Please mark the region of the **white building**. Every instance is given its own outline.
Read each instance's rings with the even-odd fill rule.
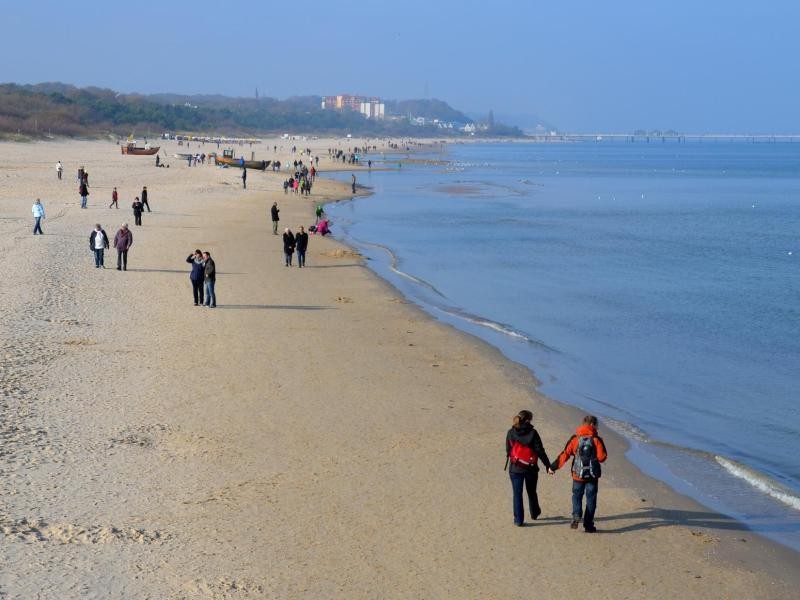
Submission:
[[[360,107],[360,112],[367,118],[383,119],[385,115],[385,104],[378,100],[362,101]]]

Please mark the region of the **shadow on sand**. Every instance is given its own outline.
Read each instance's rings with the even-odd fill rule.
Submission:
[[[744,532],[752,533],[749,529],[734,519],[718,513],[712,512],[655,508],[642,508],[633,512],[607,516],[601,516],[595,519],[598,533],[611,534],[617,534],[635,531],[650,530],[666,527],[677,526],[689,528],[693,527],[714,530]],[[562,516],[541,517],[536,521],[536,525],[566,525],[571,522],[571,518]],[[629,523],[614,527],[620,521],[626,521]]]

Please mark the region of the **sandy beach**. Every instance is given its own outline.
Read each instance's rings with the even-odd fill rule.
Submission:
[[[794,598],[800,580],[799,555],[763,539],[642,475],[624,459],[625,443],[600,425],[610,453],[601,483],[596,536],[569,529],[570,473],[540,476],[541,517],[531,527],[513,527],[509,478],[503,471],[503,439],[515,412],[528,407],[552,459],[561,449],[582,415],[537,394],[534,376],[482,342],[432,320],[369,271],[360,256],[330,238],[311,237],[305,270],[284,267],[281,238],[272,235],[268,209],[277,200],[283,227],[309,226],[315,204],[350,198],[348,185],[325,180],[328,147],[346,148],[361,141],[321,139],[295,142],[320,156],[320,174],[310,199],[282,192],[283,173],[248,171],[247,190],[242,189],[239,170],[187,165],[171,153],[217,149],[162,143],[170,169],[153,167],[153,157],[122,156],[115,143],[95,140],[0,145],[0,414],[0,530],[2,534],[0,598],[565,598]],[[97,222],[113,237],[121,222],[130,222],[134,237],[127,272],[116,272],[114,249],[106,252],[106,269],[95,269],[87,238]],[[193,306],[186,257],[196,248],[210,251],[217,264],[217,310]],[[292,160],[286,140],[268,140],[252,149],[258,159]],[[135,228],[130,203],[146,184],[152,209]],[[90,173],[89,209],[80,210],[75,173],[82,164]],[[39,196],[45,206],[44,236],[32,236],[31,204]],[[113,185],[120,191],[120,210],[108,209]],[[55,161],[64,162],[64,179],[56,180]]]

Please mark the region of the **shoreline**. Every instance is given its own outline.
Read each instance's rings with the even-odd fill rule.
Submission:
[[[65,596],[85,585],[121,596],[216,597],[237,590],[242,597],[375,597],[516,596],[533,563],[548,575],[534,585],[549,596],[593,590],[607,596],[668,597],[681,593],[723,598],[738,593],[790,598],[797,561],[748,532],[749,543],[733,544],[739,531],[705,512],[706,530],[695,507],[623,462],[624,441],[603,429],[612,456],[601,493],[599,527],[608,531],[596,537],[571,532],[564,521],[568,506],[568,474],[539,480],[544,517],[521,531],[511,528],[508,478],[502,471],[501,441],[511,415],[524,406],[534,410],[536,424],[554,455],[579,413],[531,391],[535,376],[479,339],[435,320],[377,275],[339,241],[311,237],[308,271],[284,268],[265,213],[272,200],[281,204],[283,223],[303,223],[321,197],[349,197],[346,186],[320,181],[309,200],[282,194],[279,176],[251,176],[246,194],[237,189],[236,173],[210,168],[155,170],[147,163],[125,162],[90,143],[63,148],[71,157],[84,155],[103,195],[112,175],[125,182],[125,197],[146,178],[154,211],[137,235],[129,273],[91,270],[84,239],[89,221],[112,216],[92,195],[88,214],[77,209],[71,178],[63,200],[41,193],[48,209],[44,238],[32,238],[28,229],[30,189],[56,189],[50,160],[16,155],[0,143],[12,171],[0,202],[7,219],[0,222],[9,284],[0,290],[5,307],[0,327],[10,341],[0,382],[16,401],[1,408],[17,433],[6,440],[13,457],[0,480],[7,501],[0,515],[6,540],[2,593],[41,592]],[[218,262],[220,309],[192,309],[184,256],[195,247],[210,248]],[[596,578],[577,581],[566,557],[580,553]]]
[[[758,557],[758,568],[777,577],[784,575],[786,566],[796,562],[800,563],[800,552],[752,529],[745,523],[712,508],[672,487],[669,483],[645,472],[626,455],[632,448],[632,442],[622,433],[604,424],[601,418],[601,428],[604,439],[614,439],[614,446],[623,448],[623,459],[625,463],[616,475],[619,483],[640,491],[644,501],[647,496],[660,495],[659,505],[668,505],[676,508],[656,507],[666,513],[697,512],[709,511],[706,525],[695,524],[698,530],[715,531],[714,535],[724,538],[730,546],[723,553],[725,559],[737,563],[747,562],[754,556]],[[404,298],[432,323],[449,328],[466,343],[485,347],[486,354],[493,360],[507,361],[509,371],[521,370],[524,374],[521,378],[529,381],[519,384],[522,389],[532,388],[538,401],[551,404],[550,409],[559,414],[558,420],[562,426],[569,427],[568,423],[579,423],[586,412],[573,405],[548,395],[540,391],[541,380],[533,368],[510,357],[499,346],[446,320],[436,317],[425,304],[406,294],[378,271],[370,267],[367,259],[364,266],[391,290]],[[755,553],[752,548],[743,548],[741,542],[749,541],[742,538],[743,533],[752,536],[763,549]],[[351,202],[368,200],[374,192],[349,198],[333,200],[331,204],[337,205]],[[358,243],[345,236],[334,239],[354,252],[359,252]],[[687,528],[692,526],[691,518],[670,517],[676,524]],[[774,565],[777,556],[786,561],[787,565]],[[713,524],[729,523],[721,532]],[[394,251],[386,246],[386,250],[394,258]],[[800,576],[793,581],[800,584]],[[770,559],[760,560],[764,555]],[[509,376],[513,380],[519,376]],[[361,242],[368,245],[373,242]]]

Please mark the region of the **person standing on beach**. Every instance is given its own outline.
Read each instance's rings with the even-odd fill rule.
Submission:
[[[143,204],[137,196],[132,204],[132,207],[135,221],[135,225],[140,226],[142,225]]]
[[[315,211],[316,219],[315,224],[318,224],[324,213],[324,210],[322,205],[321,204],[316,207]]]
[[[216,277],[215,262],[211,257],[210,253],[206,251],[207,252],[203,252],[204,270],[205,300],[205,306],[212,308],[216,307],[215,283]]]
[[[45,211],[44,207],[41,203],[41,201],[38,197],[32,206],[32,213],[34,218],[34,222],[33,235],[39,234],[43,236],[43,232],[41,226],[41,221],[45,219]]]
[[[295,235],[295,240],[297,255],[298,268],[301,268],[305,266],[305,258],[309,237],[305,231],[303,226],[299,226],[299,232]]]
[[[112,199],[111,203],[109,206],[110,209],[113,205],[114,206],[118,209],[119,208],[118,203],[118,194],[117,189],[118,188],[114,187],[112,193]]]
[[[127,223],[123,223],[121,227],[116,234],[113,245],[117,251],[117,270],[127,270],[127,262],[128,252],[133,243],[133,238],[132,233],[129,229]]]
[[[536,520],[542,512],[538,500],[537,487],[539,471],[538,463],[539,459],[551,475],[553,471],[539,435],[531,423],[533,415],[529,410],[522,410],[513,419],[513,424],[507,433],[505,446],[507,461],[512,487],[514,525],[522,527],[524,523],[523,486],[527,489],[530,514],[532,519]]]
[[[247,169],[245,168],[243,168],[242,177],[241,175],[242,179],[243,189],[247,190],[246,189],[247,173]]]
[[[601,463],[607,459],[607,452],[602,438],[598,436],[597,429],[598,419],[592,415],[588,415],[583,418],[582,424],[576,429],[576,433],[569,439],[565,447],[552,466],[554,471],[560,469],[572,456],[572,514],[571,529],[577,529],[582,517],[584,529],[588,534],[596,532],[594,518],[596,510],[599,479],[601,475]],[[582,511],[583,495],[586,495],[586,510]]]
[[[89,193],[88,189],[88,185],[85,180],[79,185],[79,193],[81,197],[81,208],[86,210],[87,206],[87,201]]]
[[[205,264],[203,258],[203,254],[200,249],[196,249],[193,254],[190,254],[185,261],[193,266],[190,275],[190,280],[192,285],[194,306],[203,305],[204,270]]]
[[[109,240],[107,235],[98,222],[90,235],[89,240],[90,249],[94,252],[95,264],[95,268],[104,268],[104,250],[109,248]]]
[[[276,202],[274,202],[271,208],[271,216],[273,228],[273,235],[277,235],[278,224],[279,222],[279,210]]]
[[[351,175],[352,179],[352,193],[355,194],[356,192],[356,178],[355,174],[353,174]]]
[[[62,180],[63,166],[60,160],[58,160],[56,166],[57,176],[58,180]]]
[[[292,266],[292,256],[294,252],[295,248],[295,238],[289,228],[286,228],[283,235],[283,242],[285,258],[285,266],[288,267]]]
[[[144,186],[142,191],[141,198],[141,202],[143,206],[147,208],[147,212],[151,212],[150,207],[148,201],[148,194],[146,186]]]

